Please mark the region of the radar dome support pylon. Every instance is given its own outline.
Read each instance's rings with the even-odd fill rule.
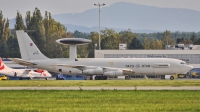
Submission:
[[[71,60],[77,61],[77,45],[83,45],[91,43],[92,41],[87,39],[79,38],[62,38],[64,39],[60,39],[56,40],[57,43],[66,45],[70,45],[70,49],[69,58]]]

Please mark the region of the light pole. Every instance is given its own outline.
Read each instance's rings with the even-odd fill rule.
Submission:
[[[99,50],[101,50],[100,43],[100,6],[104,6],[105,4],[104,2],[103,4],[97,3],[99,4],[94,4],[95,6],[99,6]]]

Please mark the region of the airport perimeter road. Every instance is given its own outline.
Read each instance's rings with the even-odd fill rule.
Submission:
[[[136,87],[0,87],[0,90],[200,90],[200,86],[189,86],[173,87],[157,86],[140,86]]]

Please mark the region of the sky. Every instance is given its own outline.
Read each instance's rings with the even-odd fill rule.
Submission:
[[[183,8],[192,9],[198,11],[200,11],[200,6],[199,8],[200,0],[0,0],[0,9],[2,12],[4,17],[7,18],[11,19],[16,17],[17,11],[17,10],[21,13],[24,18],[25,16],[27,11],[29,11],[33,12],[36,7],[41,11],[44,16],[45,11],[51,12],[51,14],[73,13],[79,13],[89,9],[97,8],[97,6],[94,6],[94,3],[104,3],[106,4],[105,7],[109,7],[112,4],[119,2],[127,2],[145,5],[152,6],[160,7],[165,8]]]

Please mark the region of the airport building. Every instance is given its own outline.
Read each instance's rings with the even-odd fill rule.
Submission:
[[[95,58],[173,58],[182,60],[191,65],[195,68],[192,70],[186,75],[183,77],[199,78],[200,70],[200,45],[189,45],[179,44],[175,46],[172,46],[168,45],[165,50],[128,50],[126,49],[126,45],[122,44],[119,44],[119,50],[95,50]],[[139,76],[139,73],[138,76],[130,76],[134,78],[138,77],[139,78],[144,77],[145,76]],[[153,78],[157,77],[155,76],[149,76],[147,77]]]

